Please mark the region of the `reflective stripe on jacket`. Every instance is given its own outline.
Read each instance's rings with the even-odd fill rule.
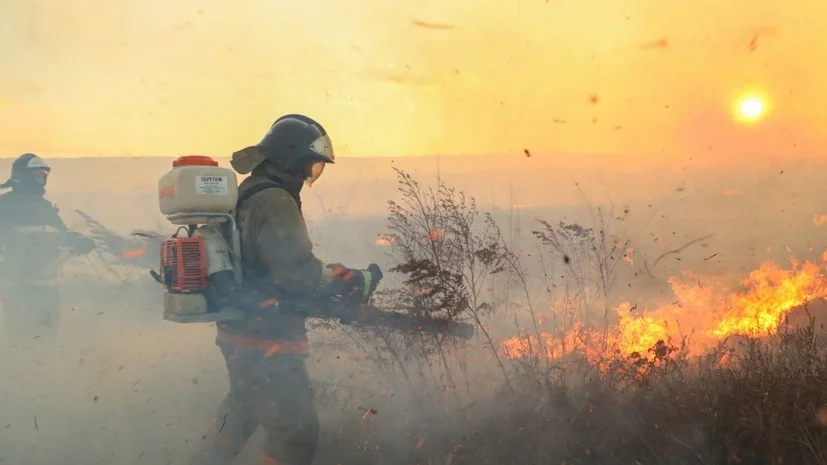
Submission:
[[[305,356],[309,354],[309,342],[306,338],[297,340],[279,340],[263,339],[236,334],[220,329],[217,331],[216,343],[239,350],[247,350],[261,352],[266,356],[283,355],[296,355]]]

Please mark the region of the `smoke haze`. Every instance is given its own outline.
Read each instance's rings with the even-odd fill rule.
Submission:
[[[824,152],[827,114],[817,102],[827,101],[827,43],[822,32],[827,20],[827,6],[816,0],[795,2],[703,0],[684,4],[598,1],[372,1],[355,4],[324,0],[298,2],[189,0],[175,1],[80,0],[68,3],[41,0],[7,0],[0,7],[0,59],[9,65],[0,80],[0,123],[4,129],[0,149],[8,152],[39,151],[48,156],[212,154],[222,156],[259,139],[277,114],[305,111],[326,125],[340,154],[360,156],[520,153],[527,148],[536,153],[615,153],[614,165],[681,158],[727,159],[759,156],[812,157]],[[765,96],[769,113],[760,124],[746,126],[734,121],[732,106],[745,91]]]

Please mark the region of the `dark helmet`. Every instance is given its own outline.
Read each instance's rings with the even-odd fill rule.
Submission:
[[[260,164],[266,161],[272,164],[276,169],[300,176],[312,183],[321,174],[324,164],[335,162],[335,156],[329,136],[323,127],[316,121],[306,116],[298,114],[288,114],[277,119],[264,137],[258,144],[234,153],[231,163],[234,169],[241,174],[247,174]],[[318,175],[314,177],[312,171],[318,171]],[[311,168],[317,166],[321,168]]]
[[[42,188],[46,185],[47,174],[51,171],[51,168],[45,160],[38,156],[32,153],[25,153],[17,158],[13,163],[10,177],[4,184],[0,185],[0,188],[36,186]],[[37,171],[44,172],[46,175],[37,175]]]

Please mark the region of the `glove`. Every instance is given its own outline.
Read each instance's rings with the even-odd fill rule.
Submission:
[[[383,274],[379,266],[375,263],[371,263],[366,270],[361,271],[364,277],[365,285],[363,297],[363,301],[368,301],[377,288],[379,283],[383,279]]]
[[[367,270],[349,269],[340,264],[329,264],[327,266],[333,279],[332,288],[333,294],[343,296],[350,304],[355,304],[367,302],[373,294],[383,276],[380,267],[374,263],[368,266]]]
[[[69,243],[73,249],[76,253],[84,255],[89,253],[93,250],[95,246],[95,241],[79,233],[75,232],[69,232]]]

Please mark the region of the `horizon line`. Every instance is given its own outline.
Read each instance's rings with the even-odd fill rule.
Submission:
[[[523,153],[486,153],[473,154],[467,153],[452,153],[450,154],[395,155],[358,155],[350,154],[337,156],[337,159],[396,159],[419,158],[454,157],[500,157],[517,156],[523,158],[529,158]],[[102,155],[98,154],[92,155],[77,155],[51,156],[38,154],[40,156],[47,159],[99,159],[104,158],[113,159],[117,158],[128,159],[174,159],[182,156],[199,155],[205,155],[215,159],[230,159],[233,154],[220,156],[195,153],[180,154],[170,155],[122,155],[112,154]],[[602,157],[609,156],[626,156],[630,154],[609,153],[569,152],[543,153],[539,152],[531,156],[544,157],[577,156],[585,155]],[[0,156],[0,160],[9,160],[18,158],[20,155],[15,156]],[[38,153],[36,152],[23,152],[26,153]]]

